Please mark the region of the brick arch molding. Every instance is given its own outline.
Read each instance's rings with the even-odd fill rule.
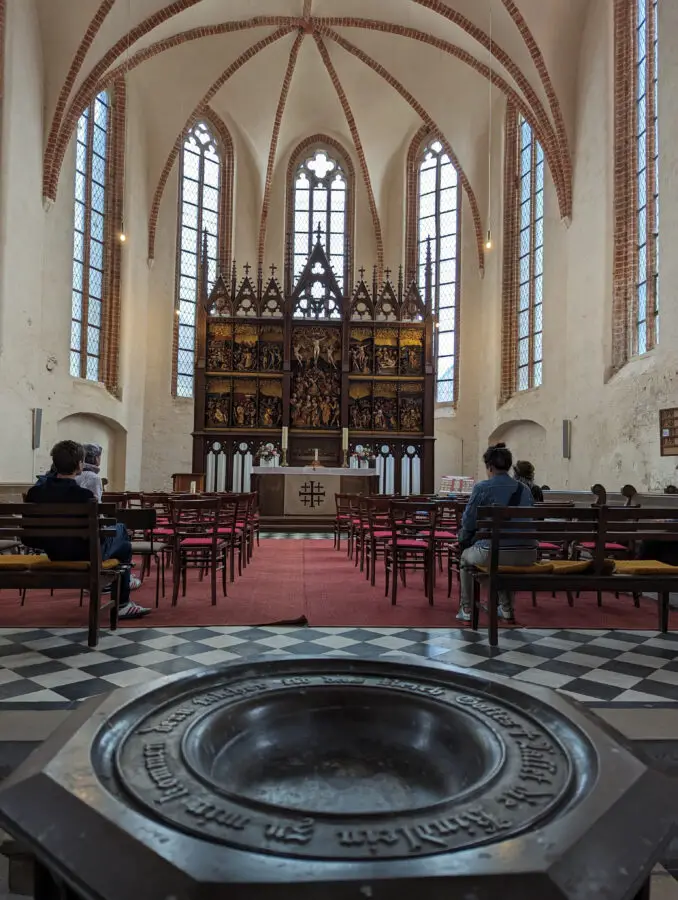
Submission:
[[[108,82],[107,70],[132,44],[170,18],[200,2],[200,0],[176,0],[163,9],[148,17],[117,42],[93,68],[83,83],[65,115],[59,106],[55,112],[45,152],[44,193],[48,199],[55,199],[59,173],[68,141],[82,109],[87,106],[98,85]],[[541,52],[517,8],[510,0],[502,0],[517,25],[529,49],[543,83],[549,82],[545,88],[556,123],[558,146],[557,162],[549,161],[556,186],[565,191],[565,199],[561,203],[561,215],[571,216],[571,161],[559,102],[551,83]],[[488,49],[502,63],[526,94],[533,108],[544,112],[539,99],[522,72],[506,52],[483,31],[459,13],[437,0],[412,0],[451,21]],[[128,63],[131,69],[133,60],[141,55],[147,58],[186,40],[251,27],[288,24],[294,27],[307,26],[307,20],[288,17],[270,16],[253,19],[243,22],[204,27],[180,34],[138,52]],[[77,75],[93,39],[89,29],[98,30],[107,12],[108,2],[104,0],[79,48],[71,68]],[[545,148],[551,143],[539,127],[534,129]],[[562,170],[563,178],[558,175],[558,167]],[[126,62],[122,70],[129,68]],[[62,92],[67,90],[66,83]]]

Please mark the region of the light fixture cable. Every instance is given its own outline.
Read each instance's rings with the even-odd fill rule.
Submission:
[[[124,70],[124,76],[125,96],[127,99],[128,80],[128,76],[130,65],[131,39],[131,22],[132,18],[131,5],[131,0],[128,0],[127,9],[127,39],[126,56]],[[123,172],[121,196],[121,209],[120,232],[119,238],[121,243],[125,243],[127,239],[125,227],[125,188],[124,167]],[[127,103],[126,101],[123,128],[123,159],[125,159],[127,151],[128,126]]]

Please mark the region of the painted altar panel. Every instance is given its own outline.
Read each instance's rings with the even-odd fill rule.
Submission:
[[[290,426],[295,429],[336,430],[340,428],[341,405],[341,332],[339,328],[312,326],[296,326],[292,332],[292,348],[293,354],[290,405]]]

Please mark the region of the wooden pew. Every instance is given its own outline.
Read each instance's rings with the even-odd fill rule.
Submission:
[[[103,609],[109,608],[111,630],[117,629],[119,576],[124,569],[116,560],[101,561],[101,541],[115,533],[115,521],[112,507],[98,504],[94,499],[84,504],[0,504],[0,540],[13,536],[29,548],[33,540],[45,538],[79,538],[89,544],[89,561],[58,562],[50,560],[38,550],[28,554],[0,555],[0,589],[36,590],[65,589],[86,590],[89,594],[88,633],[88,646],[95,647],[98,643],[100,614]],[[102,589],[112,585],[111,597],[102,604]]]
[[[656,593],[658,597],[658,629],[664,633],[668,631],[669,593],[678,586],[678,568],[646,560],[607,560],[605,553],[606,543],[637,543],[641,541],[678,541],[678,518],[675,509],[618,508],[614,507],[560,508],[554,521],[554,507],[495,507],[479,508],[476,540],[488,539],[492,542],[488,570],[475,569],[473,573],[476,581],[472,610],[472,628],[478,629],[480,585],[485,584],[488,590],[489,630],[490,645],[498,646],[498,590],[519,591],[575,592],[580,591],[622,592],[630,594]],[[549,561],[529,567],[500,567],[499,562],[499,542],[512,539],[554,543],[593,543],[595,547],[590,561]]]

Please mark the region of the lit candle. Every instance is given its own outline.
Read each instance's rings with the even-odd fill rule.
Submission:
[[[349,428],[342,428],[342,451],[348,451],[349,447]]]
[[[288,427],[283,425],[282,430],[282,450],[288,450]]]
[[[317,448],[314,451],[314,461],[317,463],[319,460],[319,452]]]
[[[195,481],[191,481],[190,484],[190,493],[192,494],[196,494],[197,490],[197,484]]]

